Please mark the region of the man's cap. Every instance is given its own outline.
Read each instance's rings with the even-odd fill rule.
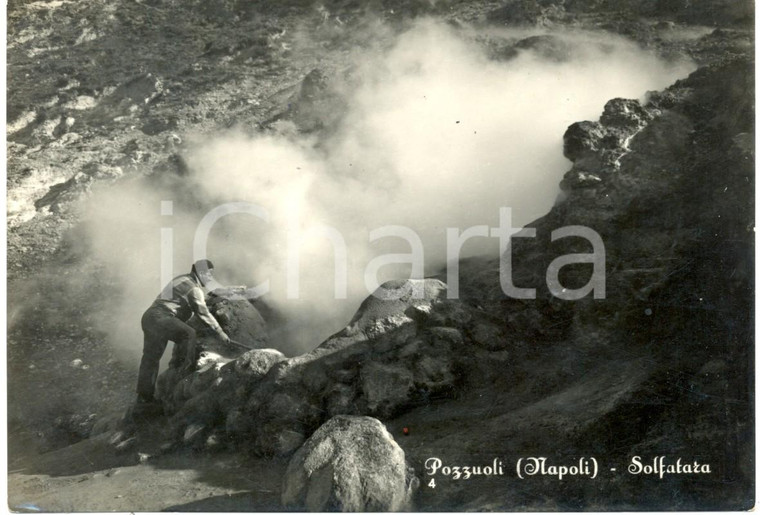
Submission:
[[[214,269],[214,265],[211,261],[206,259],[202,259],[195,262],[192,267],[192,271],[196,273],[200,273],[207,272]]]

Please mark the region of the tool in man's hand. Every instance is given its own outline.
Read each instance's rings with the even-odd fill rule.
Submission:
[[[254,348],[240,342],[234,341],[236,340],[229,339],[228,341],[229,343],[242,349],[248,350],[252,350]]]
[[[252,350],[255,348],[250,346],[234,340],[229,338],[228,343],[241,349],[248,350]],[[209,336],[214,336],[213,332],[205,328],[198,330],[198,334],[200,337]]]

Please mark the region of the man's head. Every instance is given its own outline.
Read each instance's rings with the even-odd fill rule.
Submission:
[[[207,285],[213,278],[213,263],[209,260],[203,259],[194,263],[191,270],[194,275],[198,278],[202,285]]]

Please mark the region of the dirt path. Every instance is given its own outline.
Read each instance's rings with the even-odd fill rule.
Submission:
[[[55,451],[11,462],[8,480],[9,508],[14,511],[74,512],[93,511],[270,511],[279,509],[280,487],[287,462],[259,459],[223,450],[212,453],[199,453],[188,449],[162,453],[163,430],[166,420],[162,417],[141,423],[127,448],[119,449],[114,445],[116,432],[109,431]]]
[[[109,467],[94,463],[90,472],[69,475],[40,474],[21,472],[8,474],[9,508],[14,511],[75,512],[136,511],[271,511],[279,509],[280,484],[285,465],[264,460],[241,459],[237,454],[219,454],[213,455],[186,454],[161,457],[134,464]],[[58,456],[60,466],[72,459],[70,452]],[[79,455],[78,461],[86,461],[87,455]]]

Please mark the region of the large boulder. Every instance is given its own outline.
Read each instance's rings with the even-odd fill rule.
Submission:
[[[398,511],[410,508],[411,496],[418,483],[412,469],[407,466],[404,452],[394,440],[382,423],[370,417],[341,415],[331,419],[317,430],[295,454],[289,464],[283,485],[282,503],[287,508],[306,509],[310,511]]]
[[[242,297],[224,297],[211,295],[207,302],[209,310],[232,340],[240,343],[251,349],[259,349],[268,347],[268,336],[266,322],[257,309],[251,302]],[[193,319],[190,324],[206,335],[200,339],[199,350],[217,354],[230,359],[240,355],[246,350],[239,347],[221,344],[215,336],[209,336],[205,326],[198,320]]]

